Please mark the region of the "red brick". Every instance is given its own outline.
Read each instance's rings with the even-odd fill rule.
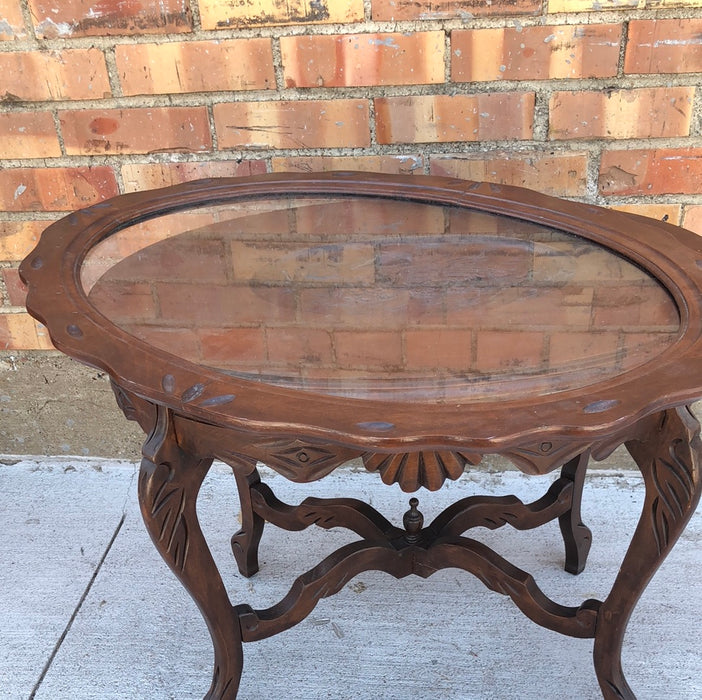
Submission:
[[[400,332],[382,331],[337,331],[334,335],[334,345],[336,353],[336,359],[339,366],[348,369],[358,369],[367,368],[371,369],[401,367],[403,358],[402,349],[402,338]]]
[[[242,176],[266,173],[266,164],[264,160],[240,160],[225,161],[212,161],[173,163],[129,163],[122,165],[121,170],[125,191],[130,192],[163,187],[203,178]]]
[[[548,0],[548,13],[602,12],[606,11],[635,9],[652,11],[659,10],[665,10],[673,8],[700,8],[700,0]]]
[[[134,0],[101,0],[97,4],[92,0],[64,0],[60,3],[48,0],[28,0],[37,36],[46,39],[86,36],[186,32],[192,30],[192,19],[189,0],[161,0],[157,3]]]
[[[533,280],[537,285],[567,283],[573,285],[587,285],[629,282],[639,283],[649,278],[642,271],[627,260],[601,247],[573,238],[573,241],[557,241],[540,243],[534,243],[534,257]]]
[[[20,0],[0,0],[0,41],[16,40],[26,38],[26,34]]]
[[[426,329],[406,330],[405,335],[405,347],[406,365],[408,369],[418,368],[427,369],[460,371],[470,369],[472,365],[472,346],[473,334],[471,330],[453,330],[439,329]]]
[[[504,220],[494,214],[465,208],[456,207],[448,209],[447,231],[457,235],[486,235],[491,236],[495,235],[504,237],[505,221],[509,221],[513,225],[513,220]],[[512,226],[513,231],[509,232],[508,238],[513,238],[514,226]],[[529,224],[520,224],[518,230],[523,230],[522,226],[529,226]],[[509,241],[505,241],[505,245],[509,245]]]
[[[409,289],[408,325],[419,328],[429,325],[446,325],[447,318],[446,309],[446,300],[447,292],[446,288],[434,287],[427,287],[423,288]]]
[[[1,270],[4,283],[10,305],[15,306],[24,306],[27,291],[26,286],[20,279],[18,270],[15,268],[7,268]]]
[[[527,331],[482,331],[477,334],[477,353],[476,368],[481,372],[489,372],[503,370],[524,369],[538,369],[542,364],[544,337],[542,333]]]
[[[522,287],[505,285],[501,288],[494,286],[470,289],[460,288],[449,288],[446,295],[447,320],[450,325],[477,328],[505,328],[527,330],[561,328],[589,330],[591,317],[592,288],[575,285],[571,286],[547,287],[528,286]]]
[[[560,13],[591,12],[634,9],[638,7],[643,9],[642,3],[638,0],[549,0],[548,5],[548,13]],[[644,0],[644,3],[649,6],[655,4],[649,0]],[[678,2],[683,2],[686,0],[678,0]],[[666,0],[661,0],[661,2],[666,2]]]
[[[636,331],[645,327],[654,330],[675,331],[679,325],[679,318],[677,308],[666,292],[657,284],[646,284],[607,286],[601,286],[595,290],[593,302],[592,317],[593,327],[600,329],[610,328],[614,330],[625,329]]]
[[[0,210],[15,211],[70,211],[90,205],[118,194],[118,186],[111,168],[104,166],[94,167],[62,168],[19,168],[8,170],[0,170]]]
[[[223,258],[223,244],[214,237],[209,238],[204,227],[211,227],[215,219],[213,212],[202,209],[193,209],[164,215],[134,224],[104,240],[92,249],[81,267],[81,282],[87,292],[109,270],[129,256],[134,256],[117,271],[112,270],[111,279],[134,279],[141,278],[153,280],[179,278],[188,279],[209,276],[217,283],[227,279]],[[201,232],[180,238],[177,245],[155,246],[165,239],[189,231]]]
[[[20,350],[53,349],[47,330],[26,313],[0,314],[0,350]]]
[[[163,318],[176,320],[181,324],[191,324],[201,327],[212,327],[235,326],[241,324],[259,325],[263,319],[269,323],[278,322],[292,323],[295,319],[295,292],[289,288],[234,287],[227,285],[217,286],[205,284],[185,284],[161,282],[156,285]]]
[[[370,136],[367,101],[359,99],[338,99],[326,101],[310,100],[290,101],[241,102],[213,105],[219,148],[305,148],[366,147],[370,145]]]
[[[568,330],[567,332],[553,333],[550,338],[549,355],[549,361],[551,365],[567,365],[582,366],[585,362],[589,367],[594,363],[604,368],[609,367],[614,371],[619,344],[619,332],[575,332]]]
[[[89,255],[88,259],[81,265],[81,286],[86,293],[90,294],[97,281],[109,270],[113,267],[118,258],[99,255],[97,251]]]
[[[421,173],[423,169],[423,159],[420,154],[413,155],[394,155],[376,156],[372,155],[354,156],[311,156],[275,157],[271,159],[271,168],[273,172],[318,172],[338,170],[370,172],[380,172],[396,174],[408,174]]]
[[[387,369],[348,369],[337,367],[332,368],[324,367],[300,367],[297,372],[299,380],[291,382],[292,386],[296,386],[315,393],[366,399],[373,398],[382,400],[386,398],[383,393],[385,387],[374,381],[368,381],[375,375],[387,380]]]
[[[0,261],[19,261],[28,255],[37,243],[41,233],[51,222],[47,221],[0,221]]]
[[[147,322],[154,322],[157,318],[157,309],[153,293],[150,284],[146,282],[137,282],[122,280],[112,280],[108,274],[95,285],[90,292],[91,300],[95,307],[119,327],[136,321]]]
[[[235,209],[230,205],[225,205],[224,210],[220,210],[218,218],[221,222],[214,230],[221,230],[225,238],[232,238],[236,236],[261,240],[278,240],[289,237],[291,228],[290,223],[290,211],[285,200],[263,202],[259,200],[253,200],[249,203],[238,201]],[[282,202],[286,205],[281,207]]]
[[[380,329],[386,330],[402,327],[407,323],[408,317],[409,291],[399,289],[376,289],[372,290],[341,288],[309,288],[300,291],[300,319],[303,324],[315,327],[360,328],[365,330]],[[372,314],[368,312],[372,307]]]
[[[0,88],[0,99],[4,98],[16,101],[67,100],[100,99],[111,94],[104,56],[100,49],[68,49],[57,51],[38,51],[4,52],[0,53],[0,74],[3,78]]]
[[[629,24],[628,39],[625,57],[624,69],[626,73],[643,73],[648,74],[702,72],[702,19],[698,18],[680,19],[631,20]]]
[[[264,332],[262,328],[235,328],[231,329],[200,329],[198,333],[201,343],[203,363],[212,365],[221,362],[226,366],[230,367],[234,364],[251,365],[263,369],[266,365],[266,352]]]
[[[489,81],[496,80],[537,80],[575,78],[599,78],[617,75],[621,34],[621,24],[595,24],[590,25],[537,26],[520,28],[509,27],[472,30],[454,30],[451,34],[452,81],[458,82]]]
[[[143,108],[67,111],[59,111],[59,117],[67,154],[74,155],[149,153],[155,150],[166,151],[196,152],[210,150],[212,146],[206,107],[165,107],[161,108]]]
[[[699,206],[689,206],[685,208],[685,212],[682,224],[685,228],[702,236],[702,206],[698,205]]]
[[[678,333],[627,333],[623,335],[620,362],[622,370],[626,370],[638,366],[651,359],[659,355],[668,347],[674,343],[677,338]]]
[[[536,14],[540,13],[542,5],[538,0],[496,0],[490,3],[479,0],[435,0],[430,3],[413,0],[372,0],[372,19],[378,21],[424,20],[439,19],[463,19],[467,17],[496,15],[507,16],[513,15]]]
[[[468,287],[485,282],[494,284],[498,280],[505,280],[512,284],[527,280],[531,272],[532,252],[528,246],[503,246],[487,251],[484,243],[473,243],[465,240],[457,242],[446,241],[440,245],[418,246],[413,243],[380,243],[377,250],[376,277],[379,284],[396,287],[440,287],[447,284]]]
[[[496,93],[495,94],[450,96],[444,95],[377,98],[375,103],[378,143],[421,143],[513,139],[531,139],[534,107],[534,93]]]
[[[689,135],[694,88],[678,87],[674,88],[647,88],[612,91],[575,91],[554,93],[550,101],[550,139],[608,138],[613,139],[638,138],[654,138],[684,136]]]
[[[8,112],[0,114],[0,153],[3,158],[40,158],[61,156],[61,151],[52,116],[49,112]]]
[[[374,247],[367,243],[358,243],[309,245],[292,242],[271,242],[231,241],[232,267],[236,280],[243,283],[253,282],[257,284],[283,284],[289,282],[296,284],[326,284],[355,286],[372,284],[374,279]]]
[[[232,0],[198,0],[203,29],[217,29],[231,27],[244,27],[260,25],[308,24],[323,23],[346,23],[362,21],[364,17],[363,0],[320,0],[316,2],[309,2],[305,0],[287,0],[283,3],[278,0],[255,0],[247,2],[232,2]]]
[[[599,180],[599,189],[601,194],[612,195],[697,194],[702,191],[702,148],[693,148],[667,149],[647,149],[606,151],[602,156]]]
[[[163,44],[124,44],[115,46],[115,55],[121,84],[124,95],[179,93],[207,91],[232,91],[275,88],[275,80],[271,40],[263,37],[222,41],[171,42]]]
[[[287,367],[330,365],[333,360],[331,334],[326,330],[294,326],[296,327],[270,327],[266,329],[266,336],[269,361],[275,365],[283,365]]]
[[[127,235],[119,237],[118,245],[124,241],[127,245],[134,236],[138,238],[140,254],[131,257],[110,275],[111,280],[128,279],[145,279],[171,281],[175,280],[186,285],[190,283],[196,287],[201,280],[205,280],[214,285],[228,283],[228,266],[226,258],[224,242],[221,238],[191,235],[172,239],[168,244],[148,246],[149,236],[145,240],[139,240],[138,231],[131,226]],[[179,222],[179,217],[176,215],[171,218],[171,227],[160,217],[156,220],[166,232],[164,237],[188,228],[192,222]],[[100,252],[104,254],[104,246]]]
[[[143,340],[154,347],[162,349],[184,359],[199,362],[201,357],[199,338],[194,330],[188,328],[160,326],[141,323],[131,323],[125,322],[119,325],[123,330],[132,335]]]
[[[316,35],[281,37],[280,41],[286,87],[330,87],[444,83],[444,34],[441,30],[407,34],[368,34]]]
[[[443,234],[445,227],[445,217],[443,207],[389,200],[369,200],[362,198],[344,198],[332,203],[315,200],[312,206],[298,208],[295,213],[296,231],[307,236],[329,240],[365,237],[369,235],[373,239],[380,230],[387,236]]]
[[[587,154],[569,151],[562,153],[501,153],[466,155],[433,155],[430,160],[430,170],[431,174],[531,188],[547,194],[562,196],[582,196],[586,195],[587,179]]]
[[[661,221],[665,221],[674,224],[679,224],[681,215],[681,204],[676,204],[636,203],[634,204],[625,204],[609,205],[609,208],[620,211],[636,214],[640,216],[644,216]]]

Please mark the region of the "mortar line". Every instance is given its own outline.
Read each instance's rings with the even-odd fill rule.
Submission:
[[[31,691],[28,700],[33,700],[45,678],[65,639],[68,634],[92,587],[125,521],[126,514],[123,512],[116,528],[104,552],[74,610],[67,624],[55,645],[37,681]]]

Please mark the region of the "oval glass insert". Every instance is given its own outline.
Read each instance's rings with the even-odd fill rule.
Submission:
[[[395,401],[460,402],[518,396],[524,392],[547,394],[590,385],[651,361],[678,338],[680,323],[677,307],[664,287],[647,273],[613,251],[573,235],[538,224],[464,208],[372,197],[336,196],[273,196],[187,210],[139,223],[116,233],[91,250],[82,268],[82,283],[95,307],[121,329],[155,347],[188,360],[240,378],[324,394]]]

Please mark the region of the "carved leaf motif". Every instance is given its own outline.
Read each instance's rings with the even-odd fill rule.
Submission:
[[[172,476],[172,470],[165,464],[158,464],[148,476],[142,476],[150,483],[141,485],[142,493],[147,494],[147,499],[144,504],[160,528],[155,534],[172,558],[174,567],[180,571],[184,570],[187,558],[189,541],[188,525],[183,513],[185,500],[184,488],[180,486],[174,486],[170,483]]]
[[[113,382],[110,383],[119,408],[128,420],[137,420],[137,413],[135,407],[126,392]]]
[[[671,444],[669,450],[669,458],[658,458],[654,460],[652,471],[652,480],[658,495],[654,499],[652,503],[652,521],[654,535],[659,555],[666,550],[670,541],[670,533],[676,521],[684,517],[692,497],[694,489],[694,481],[691,467],[680,453],[686,448],[683,441],[678,439]]]
[[[395,454],[367,453],[363,455],[364,466],[370,471],[378,471],[381,475],[383,482],[387,484],[398,483],[404,492],[413,492],[423,486],[429,490],[434,491],[439,489],[447,478],[454,480],[459,478],[463,473],[467,464],[476,465],[481,461],[482,455],[461,451],[448,451],[425,451]]]

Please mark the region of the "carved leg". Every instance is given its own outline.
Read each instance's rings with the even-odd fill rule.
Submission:
[[[250,577],[259,571],[258,550],[265,523],[264,519],[254,511],[252,501],[251,488],[260,485],[260,476],[254,465],[250,470],[243,471],[235,465],[232,465],[239,493],[242,519],[242,527],[231,539],[231,547],[240,572],[244,577]]]
[[[702,485],[700,470],[701,445],[699,435],[700,426],[687,407],[679,407],[649,417],[640,438],[627,443],[627,447],[642,473],[646,490],[643,511],[630,545],[612,589],[599,611],[594,648],[594,662],[597,675],[605,700],[635,700],[635,696],[626,681],[621,666],[621,651],[624,634],[631,613],[642,592],[681,534],[699,502]]]
[[[170,410],[159,406],[157,410],[156,425],[144,445],[139,484],[139,500],[144,521],[151,537],[160,554],[196,602],[208,626],[214,646],[215,662],[212,684],[205,698],[212,700],[232,700],[236,697],[242,670],[243,658],[240,627],[218,571],[200,527],[196,511],[196,501],[201,484],[211,465],[212,459],[201,459],[182,450],[178,443]]]
[[[559,524],[565,546],[565,570],[570,573],[575,574],[581,573],[585,567],[592,540],[592,532],[582,523],[581,510],[582,495],[587,466],[590,453],[586,452],[566,463],[561,469],[561,478],[573,481],[573,488],[571,506],[569,510],[559,517]]]

